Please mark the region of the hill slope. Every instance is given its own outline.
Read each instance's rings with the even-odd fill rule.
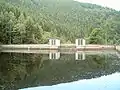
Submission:
[[[8,44],[9,43],[47,43],[47,38],[48,38],[52,37],[61,39],[63,43],[74,43],[75,39],[78,38],[84,38],[86,39],[88,43],[103,44],[119,44],[120,42],[119,38],[120,34],[120,12],[107,8],[104,8],[100,6],[92,4],[75,2],[76,1],[70,0],[2,0],[4,1],[0,1],[0,13],[1,11],[0,18],[0,30],[1,28],[0,37],[0,42]]]

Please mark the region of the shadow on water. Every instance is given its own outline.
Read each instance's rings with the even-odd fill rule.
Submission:
[[[1,53],[0,56],[0,89],[3,90],[15,90],[20,88],[24,88],[42,86],[49,86],[58,84],[63,83],[67,83],[84,79],[88,79],[95,78],[105,75],[108,75],[120,71],[120,61],[116,55],[114,54],[103,54],[87,55],[85,56],[85,60],[76,60],[75,58],[75,54],[60,54],[60,58],[49,59],[49,54],[34,54],[16,53]]]

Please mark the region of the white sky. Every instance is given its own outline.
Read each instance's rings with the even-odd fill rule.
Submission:
[[[116,10],[120,11],[120,0],[73,0],[76,1],[83,2],[95,4],[100,5],[106,7],[112,8]]]

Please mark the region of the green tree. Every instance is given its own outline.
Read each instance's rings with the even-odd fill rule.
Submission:
[[[89,37],[89,43],[92,44],[103,44],[104,38],[102,38],[103,36],[102,30],[100,28],[96,28],[94,29],[93,29]]]

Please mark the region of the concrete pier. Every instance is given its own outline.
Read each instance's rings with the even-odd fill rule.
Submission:
[[[90,45],[81,46],[77,47],[77,50],[114,50],[115,49],[114,45],[92,45],[88,44]]]
[[[79,48],[77,48],[76,49],[75,44],[63,44],[62,46],[62,43],[60,47],[53,45],[55,46],[52,46],[48,44],[25,44],[17,45],[13,44],[15,45],[1,45],[3,51],[4,50],[64,50],[75,51],[80,50],[78,51],[89,50],[111,50],[118,49],[116,50],[120,51],[120,46],[116,46],[116,47],[113,45],[91,45],[79,46]]]
[[[116,50],[120,52],[120,46],[116,46],[116,48],[115,46]]]
[[[86,44],[86,43],[85,39],[81,38],[75,40],[75,43],[71,44],[61,44],[59,39],[50,38],[48,44],[18,44],[4,45],[0,45],[2,51],[3,50],[29,50],[27,51],[34,50],[59,50],[72,51],[76,51],[80,50],[78,51],[91,50],[111,50],[118,49],[120,52],[120,48],[119,46],[115,47],[114,45],[100,45]]]
[[[92,50],[86,51],[66,51],[52,50],[28,50],[30,51],[26,50],[2,50],[2,52],[9,53],[29,53],[42,54],[56,53],[60,52],[62,54],[69,54],[80,53],[81,54],[82,53],[94,55],[95,54],[101,54],[105,53],[108,54],[106,53],[114,54],[118,52],[114,50],[105,50],[95,51],[97,50],[93,51],[95,50],[91,51]]]
[[[19,50],[17,49],[30,50],[34,50],[32,49],[36,50],[40,50],[44,49],[42,50],[52,49],[50,50],[54,49],[58,49],[58,46],[53,46],[46,44],[24,44],[18,45],[12,44],[14,45],[1,45],[1,46],[3,50],[8,49],[12,49],[12,50],[16,49]]]

